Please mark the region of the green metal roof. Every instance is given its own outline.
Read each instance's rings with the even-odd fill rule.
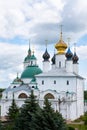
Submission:
[[[37,66],[30,66],[26,67],[26,68],[21,75],[21,78],[32,78],[36,75],[42,73],[42,70]]]
[[[36,83],[36,78],[34,76],[30,82],[31,83]]]
[[[29,61],[31,56],[27,55],[24,60],[24,62]]]
[[[26,62],[30,60],[36,60],[36,56],[35,58],[34,54],[30,56],[28,55],[25,57],[24,62]]]
[[[32,60],[36,60],[36,58],[34,54],[29,58]]]

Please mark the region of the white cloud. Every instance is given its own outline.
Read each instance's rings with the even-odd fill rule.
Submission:
[[[87,1],[85,0],[84,1],[80,0],[42,0],[44,1],[38,0],[0,0],[0,38],[7,39],[8,39],[8,43],[0,43],[0,59],[1,63],[0,68],[0,83],[5,85],[9,83],[15,77],[17,72],[21,73],[22,69],[22,63],[24,58],[27,54],[28,46],[26,45],[13,44],[9,44],[9,39],[15,39],[15,37],[19,37],[22,39],[27,39],[31,38],[32,42],[33,43],[34,43],[37,50],[35,53],[38,58],[38,65],[39,63],[42,68],[42,57],[43,51],[40,47],[39,44],[44,45],[45,38],[46,39],[48,39],[49,43],[55,43],[58,39],[59,30],[60,30],[58,26],[62,23],[64,26],[63,28],[64,38],[66,42],[67,37],[71,37],[71,41],[72,43],[78,41],[83,35],[87,34],[87,6]],[[86,55],[87,46],[79,46],[81,47],[77,47],[77,52],[81,60],[87,59],[87,53]],[[51,49],[50,52],[52,51]]]
[[[56,0],[54,3],[53,0],[49,1],[50,0],[44,1],[38,1],[32,0],[32,2],[28,0],[18,0],[20,1],[14,0],[16,1],[12,0],[5,1],[7,0],[1,0],[0,3],[0,33],[0,37],[7,38],[12,38],[16,36],[29,37],[30,37],[36,34],[33,31],[32,33],[32,28],[34,28],[39,23],[55,23],[59,21],[60,21],[61,17],[60,16],[60,11],[63,7],[63,2],[62,4],[61,0]],[[58,9],[57,6],[55,2],[57,2],[59,5]],[[54,12],[53,10],[54,8]]]
[[[87,16],[86,18],[87,10],[86,8],[87,2],[86,0],[82,1],[83,0],[72,0],[74,1],[68,0],[46,0],[40,1],[42,0],[31,0],[33,1],[27,0],[11,0],[5,1],[7,0],[1,0],[0,3],[0,37],[3,38],[7,38],[11,39],[17,37],[15,36],[19,36],[23,38],[30,38],[34,39],[34,43],[36,39],[37,40],[39,41],[37,43],[41,42],[38,39],[39,36],[39,39],[42,39],[42,35],[39,35],[42,33],[43,35],[43,31],[46,35],[48,29],[51,34],[52,34],[52,38],[55,39],[55,34],[56,32],[57,35],[58,31],[58,24],[62,23],[64,26],[64,31],[66,32],[65,36],[68,37],[69,35],[72,39],[72,42],[79,40],[77,39],[79,38],[86,33],[87,33],[87,23],[84,21],[87,21]],[[52,29],[51,27],[52,25],[56,27],[56,29],[55,33],[54,32],[55,29]],[[42,28],[45,24],[46,28]],[[39,32],[39,28],[40,30],[42,32]],[[50,29],[49,27],[50,24]],[[49,38],[49,35],[48,36]]]
[[[79,55],[80,59],[85,60],[87,60],[87,45],[83,46],[81,46],[77,47],[77,51]]]

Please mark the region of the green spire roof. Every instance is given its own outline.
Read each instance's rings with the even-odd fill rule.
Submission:
[[[31,54],[30,43],[29,41],[29,44],[28,55],[25,57],[24,62],[26,62],[30,60]]]
[[[37,66],[28,66],[28,68],[27,66],[21,75],[21,78],[32,78],[36,75],[42,73],[42,70]]]
[[[29,46],[28,55],[31,56],[31,52],[30,45],[30,39],[29,42]]]

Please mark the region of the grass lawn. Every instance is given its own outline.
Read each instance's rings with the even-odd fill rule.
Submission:
[[[78,128],[78,130],[87,130],[87,125],[81,124],[71,124],[67,125],[75,128]]]

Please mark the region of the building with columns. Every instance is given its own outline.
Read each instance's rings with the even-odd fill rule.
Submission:
[[[41,70],[37,64],[37,59],[35,56],[34,51],[32,54],[30,46],[28,52],[28,53],[24,60],[23,65],[24,63],[24,69],[22,73],[21,72],[21,77],[18,77],[18,74],[17,76],[6,90],[3,92],[1,102],[0,101],[1,109],[1,117],[6,116],[8,109],[11,104],[13,98],[13,94],[14,94],[14,98],[16,102],[16,104],[20,107],[23,105],[24,101],[29,95],[30,94],[32,89],[33,89],[35,96],[36,94],[37,100],[38,100],[41,107],[43,107],[44,103],[44,98],[47,97],[51,103],[54,110],[58,110],[66,120],[73,120],[78,118],[82,115],[84,114],[84,99],[83,95],[84,89],[84,79],[83,77],[79,75],[79,66],[78,61],[79,59],[76,53],[76,51],[74,51],[74,55],[71,51],[70,46],[68,48],[67,45],[63,40],[62,35],[62,31],[61,31],[59,40],[55,45],[55,47],[57,51],[53,56],[50,62],[50,54],[48,53],[47,46],[42,58],[43,56],[43,62],[42,60],[43,66],[43,70]],[[50,69],[50,65],[51,63],[51,67]]]

